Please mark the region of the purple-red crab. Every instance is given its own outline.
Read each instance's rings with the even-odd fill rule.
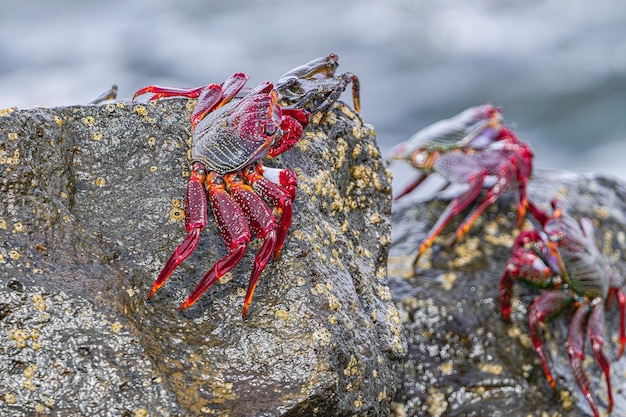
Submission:
[[[268,80],[251,89],[244,86],[249,78],[244,73],[236,73],[220,84],[212,84],[192,89],[148,86],[137,91],[132,99],[147,93],[152,94],[149,100],[179,96],[198,99],[191,116],[192,143],[191,154],[191,174],[188,182],[184,208],[187,236],[170,257],[151,288],[147,298],[152,297],[179,265],[192,253],[207,222],[207,197],[228,253],[214,264],[179,308],[183,310],[193,305],[213,283],[233,268],[242,258],[250,240],[251,232],[264,241],[256,256],[244,302],[242,316],[246,316],[259,277],[272,256],[276,259],[279,255],[292,220],[292,203],[296,196],[297,178],[291,170],[265,167],[261,162],[262,157],[274,157],[288,150],[301,139],[312,113],[327,110],[338,98],[350,82],[354,82],[353,95],[356,111],[359,103],[358,79],[353,74],[333,76],[339,59],[334,53],[294,69],[281,77],[277,88]],[[295,101],[293,105],[285,104]]]
[[[450,245],[460,239],[471,227],[485,209],[496,201],[510,185],[516,183],[519,191],[518,216],[518,228],[523,223],[528,205],[526,185],[532,172],[533,152],[527,144],[519,140],[512,131],[503,125],[503,118],[499,109],[490,104],[486,104],[467,109],[452,118],[440,121],[421,130],[407,141],[399,144],[391,150],[391,160],[404,160],[422,172],[404,191],[395,196],[395,201],[414,190],[432,173],[439,173],[446,181],[444,188],[453,183],[467,185],[467,189],[451,201],[421,244],[415,262],[433,243],[435,239],[455,216],[471,204],[477,202],[476,206],[457,229]],[[483,187],[487,185],[489,177],[494,177],[495,183],[488,186],[484,195],[480,197]]]
[[[613,408],[610,374],[610,364],[603,352],[605,310],[614,297],[619,303],[620,321],[618,358],[622,355],[626,341],[624,322],[626,298],[622,288],[622,278],[615,277],[607,260],[597,246],[593,225],[589,219],[583,218],[578,221],[566,214],[557,202],[552,201],[553,212],[550,216],[530,202],[528,209],[539,224],[539,228],[521,231],[515,241],[511,255],[500,283],[500,296],[501,314],[505,320],[510,321],[511,299],[515,280],[522,280],[536,287],[551,289],[536,298],[529,308],[529,325],[532,341],[550,385],[554,388],[556,383],[547,363],[547,353],[540,336],[542,323],[552,319],[568,308],[575,309],[569,328],[568,352],[573,373],[595,416],[599,414],[589,390],[589,381],[582,365],[584,358],[585,337],[587,330],[595,358],[605,376],[608,392],[608,413]]]

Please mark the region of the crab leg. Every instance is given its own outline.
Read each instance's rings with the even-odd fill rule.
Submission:
[[[337,55],[332,53],[324,57],[319,57],[307,63],[293,69],[282,75],[277,82],[277,90],[287,90],[293,86],[299,84],[300,80],[305,79],[311,79],[317,77],[323,78],[332,77],[339,64]],[[308,98],[301,104],[305,104],[312,99],[313,94],[310,92],[304,95]],[[304,106],[298,106],[301,108]]]
[[[257,237],[264,240],[262,246],[256,255],[253,268],[244,302],[242,316],[245,317],[249,308],[252,298],[254,292],[260,276],[263,270],[269,261],[277,243],[276,218],[260,196],[248,185],[243,183],[243,179],[239,173],[234,174],[230,174],[225,177],[230,187],[231,193],[234,199],[242,209],[252,230]]]
[[[319,57],[312,60],[307,63],[294,68],[281,76],[277,84],[278,84],[282,87],[283,83],[289,82],[293,79],[311,78],[317,74],[320,74],[326,77],[332,76],[339,64],[338,61],[338,55],[334,53],[331,53],[327,56]]]
[[[555,380],[551,373],[547,360],[547,353],[540,336],[540,324],[549,320],[557,315],[573,301],[567,294],[561,292],[551,291],[543,294],[535,299],[529,308],[529,329],[534,348],[541,361],[544,372],[548,381],[552,388],[555,388],[556,384]]]
[[[191,116],[192,131],[196,124],[201,120],[210,112],[229,102],[245,85],[249,77],[242,73],[235,73],[221,84],[210,84],[204,87],[199,96],[195,107]]]
[[[505,135],[497,144],[503,144],[497,149],[500,151],[508,150],[512,152],[512,156],[500,167],[496,176],[498,180],[487,192],[481,204],[468,215],[462,224],[457,230],[455,236],[449,244],[453,244],[463,236],[471,227],[487,207],[496,202],[512,182],[514,175],[519,183],[519,193],[518,218],[517,227],[521,227],[525,218],[528,204],[528,199],[526,191],[526,184],[531,167],[530,160],[526,160],[527,155],[524,154],[524,158],[517,156],[521,153],[519,150],[520,145],[517,143],[508,143],[502,139],[509,137],[515,139],[512,133],[505,128],[500,136]],[[530,157],[532,160],[532,152],[529,148],[525,147],[530,153]]]
[[[302,96],[293,106],[295,108],[302,108],[321,93],[328,92],[329,94],[324,102],[312,111],[314,113],[327,111],[330,107],[339,97],[345,90],[349,83],[353,83],[352,91],[354,108],[358,113],[360,110],[360,83],[357,76],[349,72],[340,75],[335,78],[329,78],[327,82],[323,80],[318,81],[319,89],[309,91]]]
[[[604,306],[602,302],[598,302],[593,308],[589,320],[589,338],[591,342],[594,355],[604,374],[607,386],[609,403],[608,407],[608,413],[610,413],[613,407],[613,400],[610,376],[610,364],[603,351],[604,339],[604,318],[605,320]],[[584,334],[584,329],[582,329],[582,333]]]
[[[358,79],[358,77],[353,74],[350,73],[346,73],[350,75],[350,80],[352,83],[352,90],[354,109],[358,112],[360,112],[360,83]]]
[[[348,84],[352,82],[352,87],[353,103],[355,111],[360,112],[360,83],[358,77],[350,72],[346,72],[336,77],[331,85],[331,92],[323,103],[319,105],[315,112],[326,112],[330,107],[339,97],[345,90]],[[339,81],[339,85],[334,85],[338,81]]]
[[[423,182],[428,176],[422,173],[419,173],[418,177],[417,177],[403,189],[400,193],[393,197],[393,201],[396,201],[413,191],[416,188],[423,183]]]
[[[265,240],[255,257],[253,269],[249,282],[245,298],[244,299],[244,304],[242,312],[242,317],[246,317],[252,298],[260,276],[265,267],[269,261],[276,245],[277,240],[277,236],[274,223],[274,228],[267,230],[268,228],[264,228],[262,233],[257,236]]]
[[[494,203],[504,192],[513,179],[514,170],[511,166],[505,165],[497,176],[498,178],[497,182],[488,190],[482,202],[466,218],[458,228],[450,244],[453,244],[461,238],[471,227],[487,207]]]
[[[626,342],[625,315],[626,317],[626,296],[621,288],[614,288],[610,291],[615,294],[618,300],[619,307],[620,313],[620,323],[619,344],[620,342],[619,350],[617,355],[617,359],[619,359],[623,353]]]
[[[599,416],[598,412],[593,399],[589,391],[589,381],[587,376],[583,369],[582,364],[584,358],[585,330],[589,313],[587,305],[582,305],[576,311],[572,317],[569,330],[568,345],[568,353],[570,357],[570,364],[571,368],[580,388],[588,402],[592,410],[595,417]],[[607,378],[607,384],[610,389],[610,383],[607,371],[606,372],[604,366],[601,362],[600,364]],[[613,403],[612,396],[609,389],[609,413]],[[597,342],[597,340],[592,339],[592,342]],[[596,347],[593,349],[595,354]]]
[[[291,225],[293,208],[292,203],[295,198],[297,183],[297,178],[293,172],[287,169],[268,168],[259,164],[255,167],[252,167],[244,172],[246,179],[256,192],[264,198],[270,205],[274,206],[276,215],[280,215],[280,220],[277,226],[277,233],[276,244],[274,250],[274,259],[277,259],[283,246],[286,235]]]
[[[228,249],[228,254],[217,261],[201,280],[197,286],[180,306],[178,310],[183,310],[193,305],[199,298],[211,285],[234,267],[242,258],[250,239],[250,233],[243,210],[226,190],[224,178],[212,171],[208,176],[206,182],[209,189],[209,200],[221,235]]]
[[[206,194],[203,185],[207,173],[201,164],[197,163],[192,166],[192,173],[189,179],[185,201],[185,228],[189,232],[187,236],[175,250],[166,263],[153,285],[147,297],[149,300],[153,295],[165,283],[180,263],[182,263],[194,250],[198,243],[201,231],[205,228],[207,219],[207,207]]]
[[[149,100],[154,100],[162,98],[169,97],[182,96],[192,98],[197,98],[206,86],[203,86],[195,88],[177,88],[162,86],[154,85],[150,85],[139,90],[134,94],[132,99],[133,101],[138,97],[144,94],[149,93],[153,93]]]
[[[148,100],[154,100],[167,97],[175,97],[179,96],[191,98],[199,98],[191,117],[192,128],[209,112],[214,110],[228,102],[241,91],[249,77],[242,73],[235,73],[221,84],[211,84],[195,88],[176,88],[154,85],[147,86],[137,91],[133,96],[133,102],[137,97],[147,93],[154,93]]]
[[[288,90],[293,86],[300,83],[303,79],[316,79],[320,88],[306,92],[293,106],[295,108],[302,108],[320,93],[330,93],[324,102],[312,112],[324,112],[334,103],[343,92],[349,83],[352,82],[352,91],[354,107],[358,113],[360,110],[360,85],[358,77],[351,73],[345,73],[333,78],[335,72],[339,64],[337,55],[332,53],[327,56],[317,58],[282,75],[277,82],[277,90],[282,91]]]
[[[486,171],[475,164],[470,164],[471,160],[466,160],[465,155],[449,154],[445,154],[437,159],[437,163],[443,164],[449,170],[451,174],[469,178],[467,181],[469,188],[464,193],[453,199],[443,212],[420,246],[415,262],[416,263],[424,252],[432,245],[435,239],[452,219],[456,215],[467,207],[471,202],[475,200],[480,193],[487,175]]]
[[[95,105],[100,103],[106,100],[115,100],[117,97],[118,90],[118,86],[115,84],[113,84],[110,89],[107,90],[101,93],[86,103],[86,105]]]
[[[529,202],[526,185],[532,173],[532,163],[534,156],[534,154],[528,145],[523,142],[519,142],[513,133],[509,129],[504,128],[500,136],[506,138],[510,138],[515,141],[515,146],[519,149],[515,152],[517,164],[517,177],[519,197],[518,216],[517,228],[521,228],[526,217],[526,213],[528,208]]]
[[[525,245],[542,241],[535,230],[530,231],[522,231],[514,243],[513,253],[506,266],[505,271],[501,278],[500,285],[500,303],[501,315],[505,321],[510,321],[511,299],[515,280],[523,276],[523,280],[537,287],[547,287],[553,284],[550,278],[552,274],[551,269],[533,252],[525,250]]]

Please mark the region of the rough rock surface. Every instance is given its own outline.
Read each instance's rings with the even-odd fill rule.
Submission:
[[[503,269],[510,253],[516,219],[513,194],[509,191],[496,205],[491,207],[455,247],[445,246],[445,238],[456,229],[461,219],[448,227],[431,250],[423,256],[415,273],[412,265],[418,246],[447,203],[442,201],[402,201],[394,208],[392,242],[389,261],[390,285],[407,332],[408,355],[396,400],[406,416],[590,416],[591,411],[572,374],[566,349],[567,327],[572,313],[565,313],[546,326],[544,333],[557,383],[555,392],[550,387],[530,341],[526,309],[540,291],[522,283],[515,285],[512,323],[506,323],[500,318],[498,288]],[[626,278],[625,246],[626,242],[626,185],[610,177],[599,175],[578,175],[557,171],[537,171],[529,186],[530,198],[548,211],[551,198],[558,197],[564,204],[564,208],[576,218],[584,216],[594,220],[598,242],[618,274]],[[616,362],[618,325],[617,307],[608,312],[605,349],[612,363],[612,378],[615,403],[613,415],[626,415],[626,357]],[[599,367],[594,361],[588,343],[585,367],[591,379],[591,391],[602,413],[606,412],[607,399],[606,386]]]
[[[88,415],[92,416],[243,415],[283,416],[296,415],[387,415],[396,382],[393,377],[407,346],[387,282],[386,261],[390,244],[390,181],[376,145],[373,129],[345,105],[337,104],[323,120],[314,120],[299,145],[270,164],[294,168],[300,181],[293,222],[280,260],[270,263],[262,275],[247,319],[241,319],[242,302],[258,242],[254,240],[242,262],[184,313],[175,309],[226,249],[211,221],[196,250],[149,303],[144,300],[148,290],[171,252],[185,235],[181,204],[186,188],[189,117],[194,101],[175,99],[142,104],[121,103],[48,109],[6,110],[0,114],[0,415]]]

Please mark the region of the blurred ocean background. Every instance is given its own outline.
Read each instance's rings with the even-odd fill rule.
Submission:
[[[84,103],[115,83],[119,86],[119,99],[129,99],[135,90],[151,83],[188,88],[222,80],[239,70],[251,75],[250,85],[267,79],[276,80],[282,73],[313,58],[335,52],[340,56],[340,70],[356,73],[361,79],[362,116],[375,126],[383,153],[429,123],[451,116],[472,105],[489,102],[502,107],[507,122],[536,152],[536,166],[567,169],[577,172],[599,171],[626,178],[626,2],[619,0],[550,0],[544,1],[434,0],[306,1],[290,0],[229,1],[111,0],[105,2],[68,0],[0,0],[0,109],[9,107],[58,106]]]

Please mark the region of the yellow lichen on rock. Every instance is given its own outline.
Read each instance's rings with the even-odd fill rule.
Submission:
[[[32,299],[36,309],[40,311],[44,311],[46,308],[46,304],[44,299],[42,295],[40,294],[35,294]]]

